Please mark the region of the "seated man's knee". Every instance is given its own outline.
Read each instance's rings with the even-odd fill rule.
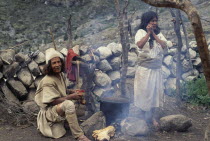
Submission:
[[[69,100],[64,100],[66,101],[62,102],[61,107],[62,110],[67,114],[75,113],[75,106],[73,102]]]

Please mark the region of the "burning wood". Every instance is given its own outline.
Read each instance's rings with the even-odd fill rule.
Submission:
[[[94,140],[101,141],[105,140],[109,141],[111,136],[112,137],[113,137],[115,133],[115,128],[113,126],[109,126],[103,129],[93,131],[93,132],[92,136],[96,139]]]

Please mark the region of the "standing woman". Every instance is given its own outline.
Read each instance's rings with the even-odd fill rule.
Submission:
[[[135,44],[139,47],[138,66],[135,74],[134,87],[134,105],[142,110],[144,114],[151,113],[152,121],[153,124],[156,128],[158,125],[158,123],[154,116],[155,108],[157,108],[161,106],[163,106],[163,84],[162,69],[161,69],[164,50],[167,48],[169,41],[167,41],[160,31],[160,29],[158,26],[158,17],[156,13],[152,11],[150,11],[143,14],[141,19],[141,23],[137,32],[135,36]]]

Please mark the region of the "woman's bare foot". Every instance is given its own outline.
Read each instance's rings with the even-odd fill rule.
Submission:
[[[152,121],[154,127],[157,129],[159,128],[159,124],[154,118]]]

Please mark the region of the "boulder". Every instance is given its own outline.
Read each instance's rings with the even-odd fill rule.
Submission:
[[[112,71],[108,73],[108,75],[112,81],[112,85],[113,85],[119,82],[121,77],[120,75],[120,71]]]
[[[119,70],[121,66],[121,58],[119,57],[115,57],[110,60],[110,64],[113,70]]]
[[[38,64],[34,61],[31,61],[28,65],[28,67],[31,73],[35,76],[39,76],[41,72],[40,71]]]
[[[127,72],[126,76],[129,78],[134,78],[135,77],[136,67],[129,67],[127,68]]]
[[[37,115],[39,111],[39,106],[34,102],[36,101],[25,101],[24,103],[23,101],[22,108],[23,106],[23,111],[26,113],[34,115]]]
[[[26,55],[21,52],[20,52],[16,54],[15,57],[15,61],[21,63],[25,61],[26,57]]]
[[[81,55],[83,55],[87,53],[88,51],[89,49],[90,51],[90,47],[85,45],[83,45],[79,48],[80,54]]]
[[[122,53],[122,46],[123,45],[119,44],[113,42],[109,44],[108,43],[107,48],[109,48],[111,50],[113,55],[116,56],[116,57],[121,55]]]
[[[20,81],[13,79],[9,79],[8,81],[9,87],[12,91],[17,97],[17,98],[21,99],[26,98],[28,93],[26,88],[25,87]]]
[[[189,129],[192,125],[192,123],[191,119],[183,115],[179,114],[177,115],[171,115],[164,117],[163,116],[160,120],[160,129],[164,131],[179,131],[183,132],[188,130],[188,127]]]
[[[138,58],[136,53],[134,52],[129,52],[128,55],[128,66],[133,67],[135,66]]]
[[[18,79],[27,87],[28,87],[32,84],[33,80],[33,78],[30,72],[27,67],[23,68],[17,73],[17,75]]]
[[[34,59],[34,61],[38,64],[44,63],[45,61],[45,57],[44,53],[40,52],[38,54]]]
[[[87,135],[91,140],[95,140],[92,138],[92,134],[94,130],[97,130],[105,128],[106,124],[105,116],[104,116],[103,112],[99,111],[101,112],[97,112],[94,114],[80,125],[86,136]]]
[[[173,57],[170,55],[168,55],[164,57],[163,63],[168,67],[170,67],[173,61]]]
[[[109,48],[102,46],[100,47],[96,50],[99,54],[99,56],[101,60],[106,59],[112,55],[112,52]]]
[[[6,100],[12,104],[15,104],[20,105],[20,102],[17,98],[8,87],[6,83],[3,81],[1,81],[0,84],[1,91],[2,91]]]
[[[15,76],[16,72],[19,70],[20,70],[21,67],[20,66],[18,62],[14,62],[10,65],[4,65],[3,70],[3,75],[8,79]]]
[[[97,86],[101,87],[105,87],[109,85],[111,85],[111,80],[108,75],[102,72],[98,71],[95,72],[94,82]]]
[[[129,117],[125,119],[121,122],[120,126],[121,124],[121,129],[122,133],[126,135],[133,136],[142,135],[140,136],[147,135],[149,133],[149,129],[146,122],[145,121],[138,118],[133,117]]]
[[[112,68],[108,61],[104,59],[105,60],[100,61],[97,65],[97,68],[104,72],[111,71],[112,69]]]
[[[15,51],[11,49],[7,49],[9,50],[5,50],[0,52],[0,56],[1,58],[4,63],[9,65],[13,63],[14,58],[15,54]]]

